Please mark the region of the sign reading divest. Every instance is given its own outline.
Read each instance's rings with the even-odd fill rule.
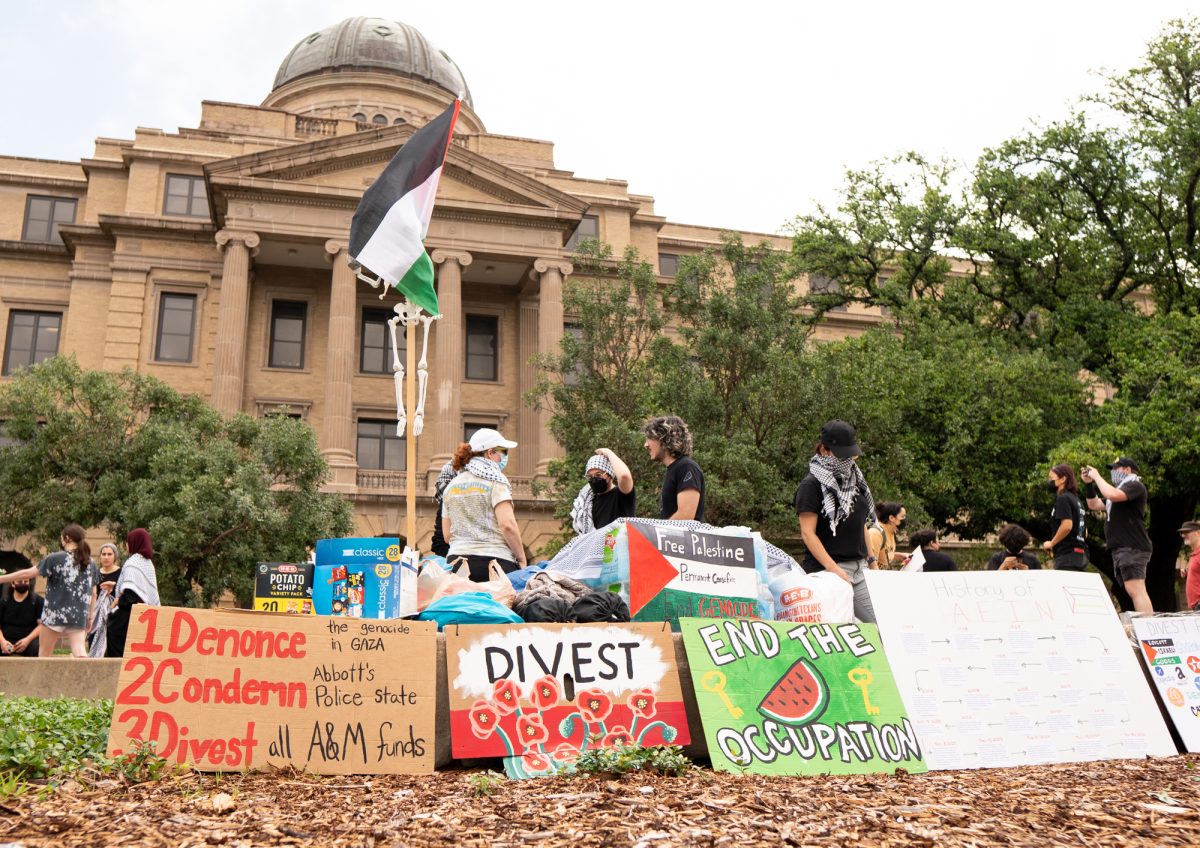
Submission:
[[[1134,631],[1143,655],[1169,716],[1188,752],[1200,752],[1200,615],[1160,616],[1133,619]]]
[[[759,603],[762,582],[753,539],[747,536],[658,525],[641,525],[631,522],[626,524],[628,540],[630,609],[633,621],[668,621],[675,625],[681,617],[751,617],[760,615]]]
[[[505,757],[508,774],[519,778],[551,773],[573,762],[582,750],[619,744],[686,744],[690,741],[670,628],[659,624],[489,625],[448,626],[445,632],[452,744],[454,757]]]
[[[901,767],[912,773],[926,771],[916,733],[907,718],[875,626],[868,624],[800,624],[770,621],[685,619],[680,622],[704,732],[714,768],[737,773],[800,775],[892,772]]]
[[[254,599],[254,610],[262,611],[309,614],[313,612],[312,602],[314,565],[310,563],[259,563],[256,572]]]
[[[226,771],[271,766],[292,766],[318,773],[429,773],[433,771],[436,694],[436,626],[426,622],[353,620],[308,616],[277,616],[244,612],[137,606],[133,611],[108,743],[110,756],[131,752],[139,741],[154,742],[161,757],[205,771]]]

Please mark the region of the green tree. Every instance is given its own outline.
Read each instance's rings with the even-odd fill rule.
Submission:
[[[32,545],[54,546],[65,523],[106,527],[118,540],[135,527],[147,527],[155,541],[155,563],[163,602],[208,606],[228,589],[245,603],[251,595],[255,562],[303,559],[306,547],[319,537],[346,534],[352,527],[350,506],[343,498],[318,491],[329,474],[310,427],[277,415],[258,421],[241,414],[227,421],[197,396],[183,396],[157,379],[127,370],[120,373],[82,370],[72,357],[55,357],[19,375],[0,389],[0,417],[13,444],[0,449],[0,535],[32,535]]]

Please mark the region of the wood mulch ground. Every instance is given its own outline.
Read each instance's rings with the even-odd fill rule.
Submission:
[[[555,778],[517,782],[497,778],[485,787],[478,771],[448,771],[425,777],[326,778],[290,773],[221,776],[186,773],[149,784],[130,785],[110,779],[88,788],[72,781],[41,798],[34,792],[0,800],[0,848],[7,846],[344,846],[630,846],[634,847],[785,845],[799,846],[888,845],[969,846],[1200,846],[1200,755],[1168,758],[914,775],[793,778],[738,777],[697,769],[685,777]]]

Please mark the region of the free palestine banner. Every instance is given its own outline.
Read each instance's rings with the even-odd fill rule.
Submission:
[[[786,775],[894,772],[898,767],[914,773],[926,771],[919,739],[905,712],[875,626],[868,624],[816,624],[727,619],[716,621],[688,618],[680,622],[705,737],[714,768],[735,773]]]

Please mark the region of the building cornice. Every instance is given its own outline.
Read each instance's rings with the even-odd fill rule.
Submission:
[[[77,191],[86,189],[88,180],[84,177],[75,178],[61,177],[55,177],[26,173],[6,173],[0,172],[0,184],[17,185],[24,185],[41,187],[67,188]]]
[[[65,244],[59,244],[13,240],[0,240],[0,252],[11,257],[18,257],[25,260],[56,263],[70,260],[70,252]]]

